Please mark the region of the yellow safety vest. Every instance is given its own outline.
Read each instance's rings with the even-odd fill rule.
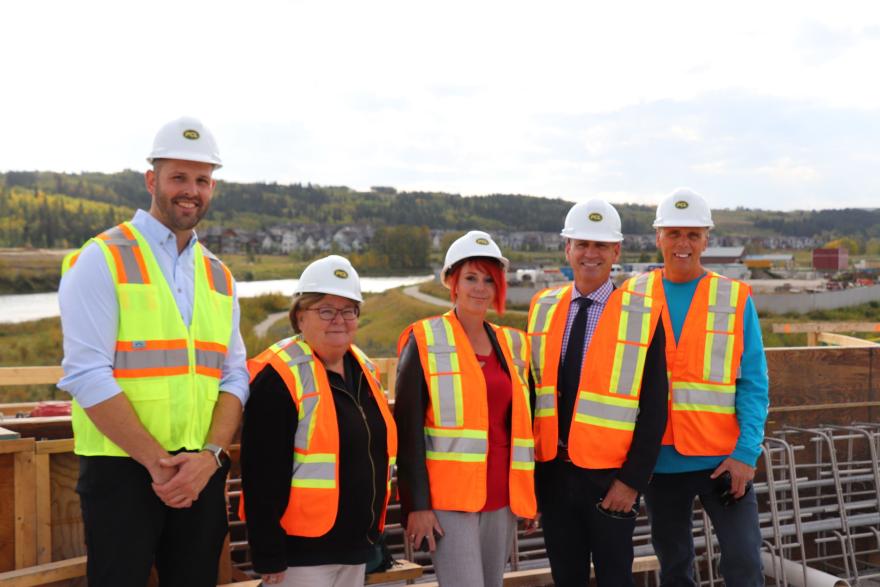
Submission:
[[[221,373],[232,331],[233,290],[231,273],[218,259],[199,243],[194,246],[194,295],[192,324],[186,328],[170,288],[147,241],[130,222],[125,222],[88,241],[101,247],[116,288],[119,310],[116,351],[113,366],[113,374],[147,431],[167,450],[197,450],[202,448],[209,430],[218,396]],[[72,415],[76,454],[87,456],[128,456],[98,429],[74,399]],[[67,255],[62,266],[62,274],[74,269],[80,251]]]

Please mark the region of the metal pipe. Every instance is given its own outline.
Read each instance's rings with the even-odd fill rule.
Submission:
[[[778,569],[782,569],[789,578],[787,584],[793,587],[850,587],[850,583],[845,580],[812,568],[762,551],[761,556],[765,575],[775,579],[779,573]]]

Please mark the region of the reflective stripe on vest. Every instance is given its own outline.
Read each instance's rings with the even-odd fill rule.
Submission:
[[[441,317],[427,320],[425,334],[428,345],[428,370],[430,374],[429,389],[435,421],[439,426],[460,427],[463,421],[462,406],[462,388],[460,362],[456,349],[451,343],[454,339],[451,325]]]
[[[126,222],[106,231],[97,237],[107,245],[115,261],[115,266],[118,284],[149,284],[150,282],[141,250],[131,228]]]
[[[736,312],[736,303],[739,293],[739,283],[731,280],[723,280],[715,278],[710,280],[709,291],[709,304],[706,323],[706,339],[703,378],[708,381],[716,381],[731,382],[730,368],[732,361]]]
[[[679,410],[702,411],[729,414],[735,414],[735,400],[736,388],[735,384],[717,384],[682,382],[672,382],[673,396],[673,406]]]
[[[427,410],[425,426],[426,458],[433,508],[462,511],[479,511],[486,502],[486,480],[489,443],[487,390],[483,373],[468,339],[454,312],[450,311],[442,316],[422,320],[411,326],[431,401],[431,408]],[[532,437],[528,385],[528,369],[529,345],[525,333],[515,329],[491,325],[509,372],[512,389],[509,484],[510,508],[517,515],[531,517],[535,514],[534,478],[534,442]]]
[[[578,386],[578,396],[568,441],[568,451],[573,463],[581,467],[592,469],[618,468],[624,463],[630,448],[639,413],[639,402],[647,352],[661,317],[662,301],[657,299],[658,290],[662,290],[662,284],[651,274],[630,278],[611,294],[604,307],[588,348]]]
[[[188,326],[183,323],[175,298],[147,241],[129,221],[108,230],[87,242],[100,248],[115,286],[119,312],[113,368],[113,374],[143,425],[164,449],[171,451],[183,449],[196,450],[202,447],[211,424],[228,344],[232,335],[232,296],[218,291],[211,284],[204,259],[209,258],[225,273],[229,271],[198,242],[192,248],[194,277],[192,323]],[[75,400],[72,410],[76,454],[88,456],[126,456],[125,452],[99,430]],[[63,266],[67,271],[75,270],[78,254],[66,256]]]
[[[464,429],[454,430],[425,427],[426,440],[426,458],[434,460],[456,461],[463,462],[483,462],[487,461],[488,445],[488,432],[484,430],[468,430]]]
[[[546,337],[560,300],[564,295],[570,291],[570,286],[548,290],[537,299],[535,303],[537,304],[530,317],[528,328],[531,340],[531,365],[533,378],[538,388],[537,395],[546,395],[551,393],[555,396],[555,385],[550,389],[543,385],[544,376],[546,345]],[[540,397],[536,402],[536,416],[543,415],[537,412],[547,409],[546,402],[541,402]],[[552,403],[555,407],[555,399]]]

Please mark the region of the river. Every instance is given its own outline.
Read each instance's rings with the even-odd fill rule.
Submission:
[[[0,295],[0,323],[16,323],[58,316],[59,312],[56,292],[34,294]],[[240,297],[254,297],[271,293],[279,293],[286,296],[291,296],[298,281],[296,279],[237,282],[237,290]],[[433,275],[385,277],[361,277],[361,287],[364,292],[378,293],[401,286],[411,285],[432,279]]]

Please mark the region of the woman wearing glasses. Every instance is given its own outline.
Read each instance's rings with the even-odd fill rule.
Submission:
[[[395,413],[401,440],[398,479],[407,537],[417,549],[422,545],[432,552],[435,571],[441,586],[502,586],[504,566],[511,553],[517,517],[534,518],[536,506],[533,486],[534,452],[529,403],[528,379],[529,345],[524,331],[498,326],[485,321],[490,306],[503,314],[505,298],[507,261],[487,232],[472,231],[455,241],[447,252],[441,278],[456,306],[446,314],[414,323],[401,335]]]
[[[249,362],[252,393],[245,409],[241,448],[243,506],[254,568],[268,585],[346,587],[364,585],[364,569],[383,528],[390,487],[390,470],[396,454],[396,431],[377,372],[369,358],[353,344],[362,300],[358,275],[346,258],[332,255],[311,263],[302,273],[289,315],[295,336],[278,342]]]

